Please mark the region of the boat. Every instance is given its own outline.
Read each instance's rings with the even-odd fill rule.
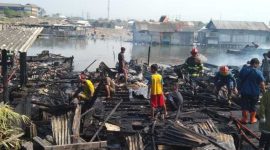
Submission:
[[[268,52],[270,49],[266,49],[259,47],[260,46],[254,43],[251,43],[254,45],[247,45],[243,48],[239,49],[229,49],[228,48],[227,53],[232,54],[240,55],[247,54],[258,54],[262,55],[264,53]]]

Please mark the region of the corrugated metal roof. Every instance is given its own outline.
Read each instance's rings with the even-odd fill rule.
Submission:
[[[37,37],[41,32],[43,28],[34,28],[16,27],[12,27],[14,28],[10,28],[0,31],[0,50],[4,50],[3,49],[11,51],[15,51],[26,52],[29,47],[33,44]]]
[[[205,27],[210,28],[212,24],[216,29],[222,29],[239,30],[247,30],[264,31],[269,31],[269,29],[265,23],[261,22],[256,22],[240,21],[225,21],[211,20],[207,25],[207,26]]]
[[[204,24],[202,22],[190,21],[182,21],[178,22],[165,22],[167,23],[159,22],[135,22],[135,30],[140,31],[160,32],[193,32],[198,30],[203,27]]]

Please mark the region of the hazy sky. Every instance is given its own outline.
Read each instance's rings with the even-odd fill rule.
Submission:
[[[144,19],[153,19],[157,20],[162,15],[166,15],[172,18],[179,18],[183,20],[199,20],[207,22],[211,19],[234,20],[258,21],[262,21],[268,24],[270,20],[270,0],[110,0],[110,14],[111,18],[132,19],[132,18],[141,20]],[[1,2],[19,3],[24,4],[29,3],[33,3],[38,5],[46,10],[48,14],[56,13],[58,12],[64,15],[71,16],[82,16],[83,13],[86,18],[87,11],[91,19],[92,18],[103,18],[107,17],[107,6],[108,0],[1,0]]]

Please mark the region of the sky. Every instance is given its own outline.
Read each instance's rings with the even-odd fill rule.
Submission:
[[[183,20],[188,20],[208,22],[210,19],[219,20],[252,21],[257,21],[264,22],[269,24],[270,18],[270,0],[110,0],[110,19],[128,19],[147,20],[151,19],[158,20],[161,15],[167,15],[170,19],[177,18]],[[88,12],[89,18],[97,19],[98,18],[107,18],[107,14],[108,0],[1,0],[1,2],[6,3],[19,3],[23,4],[30,3],[36,4],[45,9],[48,14],[56,13],[60,13],[66,16],[83,16],[86,18]]]

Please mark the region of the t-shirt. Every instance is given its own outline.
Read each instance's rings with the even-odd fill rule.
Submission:
[[[215,84],[217,84],[219,82],[226,84],[232,82],[233,82],[233,86],[236,87],[236,81],[232,74],[230,72],[229,74],[225,76],[223,75],[219,72],[218,72],[215,77],[214,80],[215,78]]]
[[[151,76],[150,83],[149,83],[151,86],[151,95],[156,95],[163,94],[163,80],[161,75],[157,73],[152,75]]]
[[[175,103],[177,103],[178,106],[183,104],[183,98],[180,92],[178,91],[174,91],[170,93]]]
[[[93,84],[90,80],[86,80],[86,84],[87,88],[84,89],[84,94],[89,97],[94,94],[95,90],[95,88]]]
[[[259,96],[260,92],[260,83],[264,81],[266,81],[265,80],[261,71],[257,69],[250,66],[246,67],[243,67],[240,72],[239,76],[241,81],[240,82],[240,90],[242,95]]]

